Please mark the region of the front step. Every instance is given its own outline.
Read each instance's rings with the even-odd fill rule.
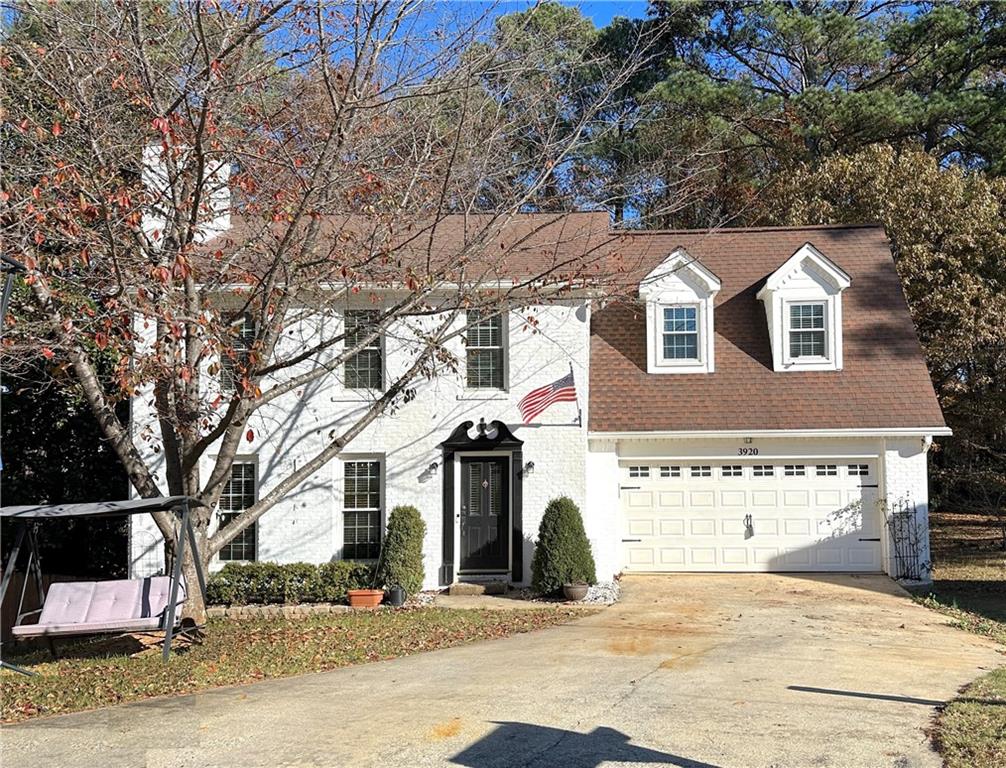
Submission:
[[[507,582],[504,580],[495,579],[489,580],[463,582],[456,582],[450,585],[448,589],[448,594],[453,596],[462,595],[466,596],[479,595],[501,595],[506,593],[507,589]]]

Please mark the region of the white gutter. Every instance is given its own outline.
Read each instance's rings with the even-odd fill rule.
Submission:
[[[588,432],[588,439],[642,439],[731,438],[738,439],[750,437],[773,438],[782,438],[803,437],[807,438],[868,437],[916,437],[949,436],[953,434],[949,426],[932,427],[851,428],[829,429],[769,429],[747,430],[692,430]]]

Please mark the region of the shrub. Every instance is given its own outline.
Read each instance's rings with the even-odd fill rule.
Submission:
[[[423,554],[423,542],[427,528],[418,510],[411,506],[397,506],[390,512],[377,575],[377,583],[387,587],[400,586],[409,594],[415,594],[421,590],[424,579]]]
[[[594,561],[589,541],[586,536],[580,511],[572,500],[566,497],[559,497],[549,502],[542,519],[532,562],[532,584],[535,591],[541,594],[551,594],[557,592],[565,583],[582,582],[592,584],[596,581]]]
[[[349,561],[337,561],[318,566],[306,563],[281,564],[271,563],[228,563],[218,572],[211,574],[207,586],[207,603],[212,604],[254,604],[320,602],[337,602],[345,600],[348,589],[363,588],[370,585],[374,568],[368,564]]]

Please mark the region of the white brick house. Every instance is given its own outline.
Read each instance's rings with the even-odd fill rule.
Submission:
[[[465,578],[504,577],[517,584],[528,584],[533,541],[547,501],[567,494],[580,506],[602,581],[624,571],[855,571],[924,576],[928,555],[927,451],[934,435],[947,435],[883,231],[869,227],[628,233],[618,245],[634,264],[618,301],[576,298],[531,309],[540,322],[537,334],[527,334],[519,317],[488,318],[467,343],[499,362],[481,383],[467,369],[420,384],[412,401],[378,419],[339,456],[262,517],[255,528],[221,552],[222,559],[288,562],[374,557],[387,511],[399,504],[414,504],[426,519],[425,587],[437,588]],[[317,451],[332,425],[364,404],[359,378],[392,374],[407,358],[390,334],[358,368],[311,390],[291,393],[259,410],[224,497],[227,508],[236,511]],[[579,402],[559,402],[525,426],[516,403],[530,391],[573,371]],[[163,567],[153,523],[139,521],[132,533],[132,570],[139,575]],[[148,392],[133,400],[133,430],[144,429],[151,421]],[[909,553],[889,523],[896,511],[915,537]],[[458,338],[454,352],[462,362],[478,358]],[[346,316],[362,308],[346,304]]]

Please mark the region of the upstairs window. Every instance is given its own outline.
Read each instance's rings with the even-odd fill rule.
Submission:
[[[645,304],[646,330],[646,371],[650,374],[694,374],[714,372],[715,347],[713,333],[714,300],[721,287],[719,278],[683,249],[677,248],[652,269],[639,283],[639,297]]]
[[[795,303],[789,305],[789,352],[790,358],[823,358],[827,357],[826,327],[825,322],[826,313],[824,303]]]
[[[236,462],[232,464],[230,477],[225,485],[220,497],[219,506],[220,528],[225,527],[244,510],[254,505],[256,498],[256,466],[254,462]],[[257,521],[242,530],[235,538],[221,548],[219,555],[220,561],[253,561],[257,559]]]
[[[503,315],[486,316],[479,311],[470,311],[465,314],[468,327],[466,339],[466,386],[471,389],[492,389],[501,390],[505,388],[504,365],[504,338]]]
[[[344,370],[345,387],[349,389],[360,389],[383,390],[383,343],[379,334],[366,341],[363,347],[345,361]],[[346,328],[345,339],[346,348],[353,349],[373,333],[380,313],[374,310],[350,310],[345,313]]]
[[[681,360],[694,362],[699,360],[698,306],[671,306],[663,307],[662,354],[664,360],[669,361]]]
[[[843,332],[842,293],[850,287],[852,278],[838,265],[811,244],[807,243],[798,249],[774,272],[768,277],[755,296],[764,304],[772,352],[773,371],[837,371],[843,369]]]
[[[241,379],[247,375],[251,350],[256,337],[256,325],[253,316],[249,313],[245,313],[232,326],[233,335],[231,339],[230,348],[221,354],[220,364],[220,380],[221,388],[224,392],[231,393],[235,392]]]

